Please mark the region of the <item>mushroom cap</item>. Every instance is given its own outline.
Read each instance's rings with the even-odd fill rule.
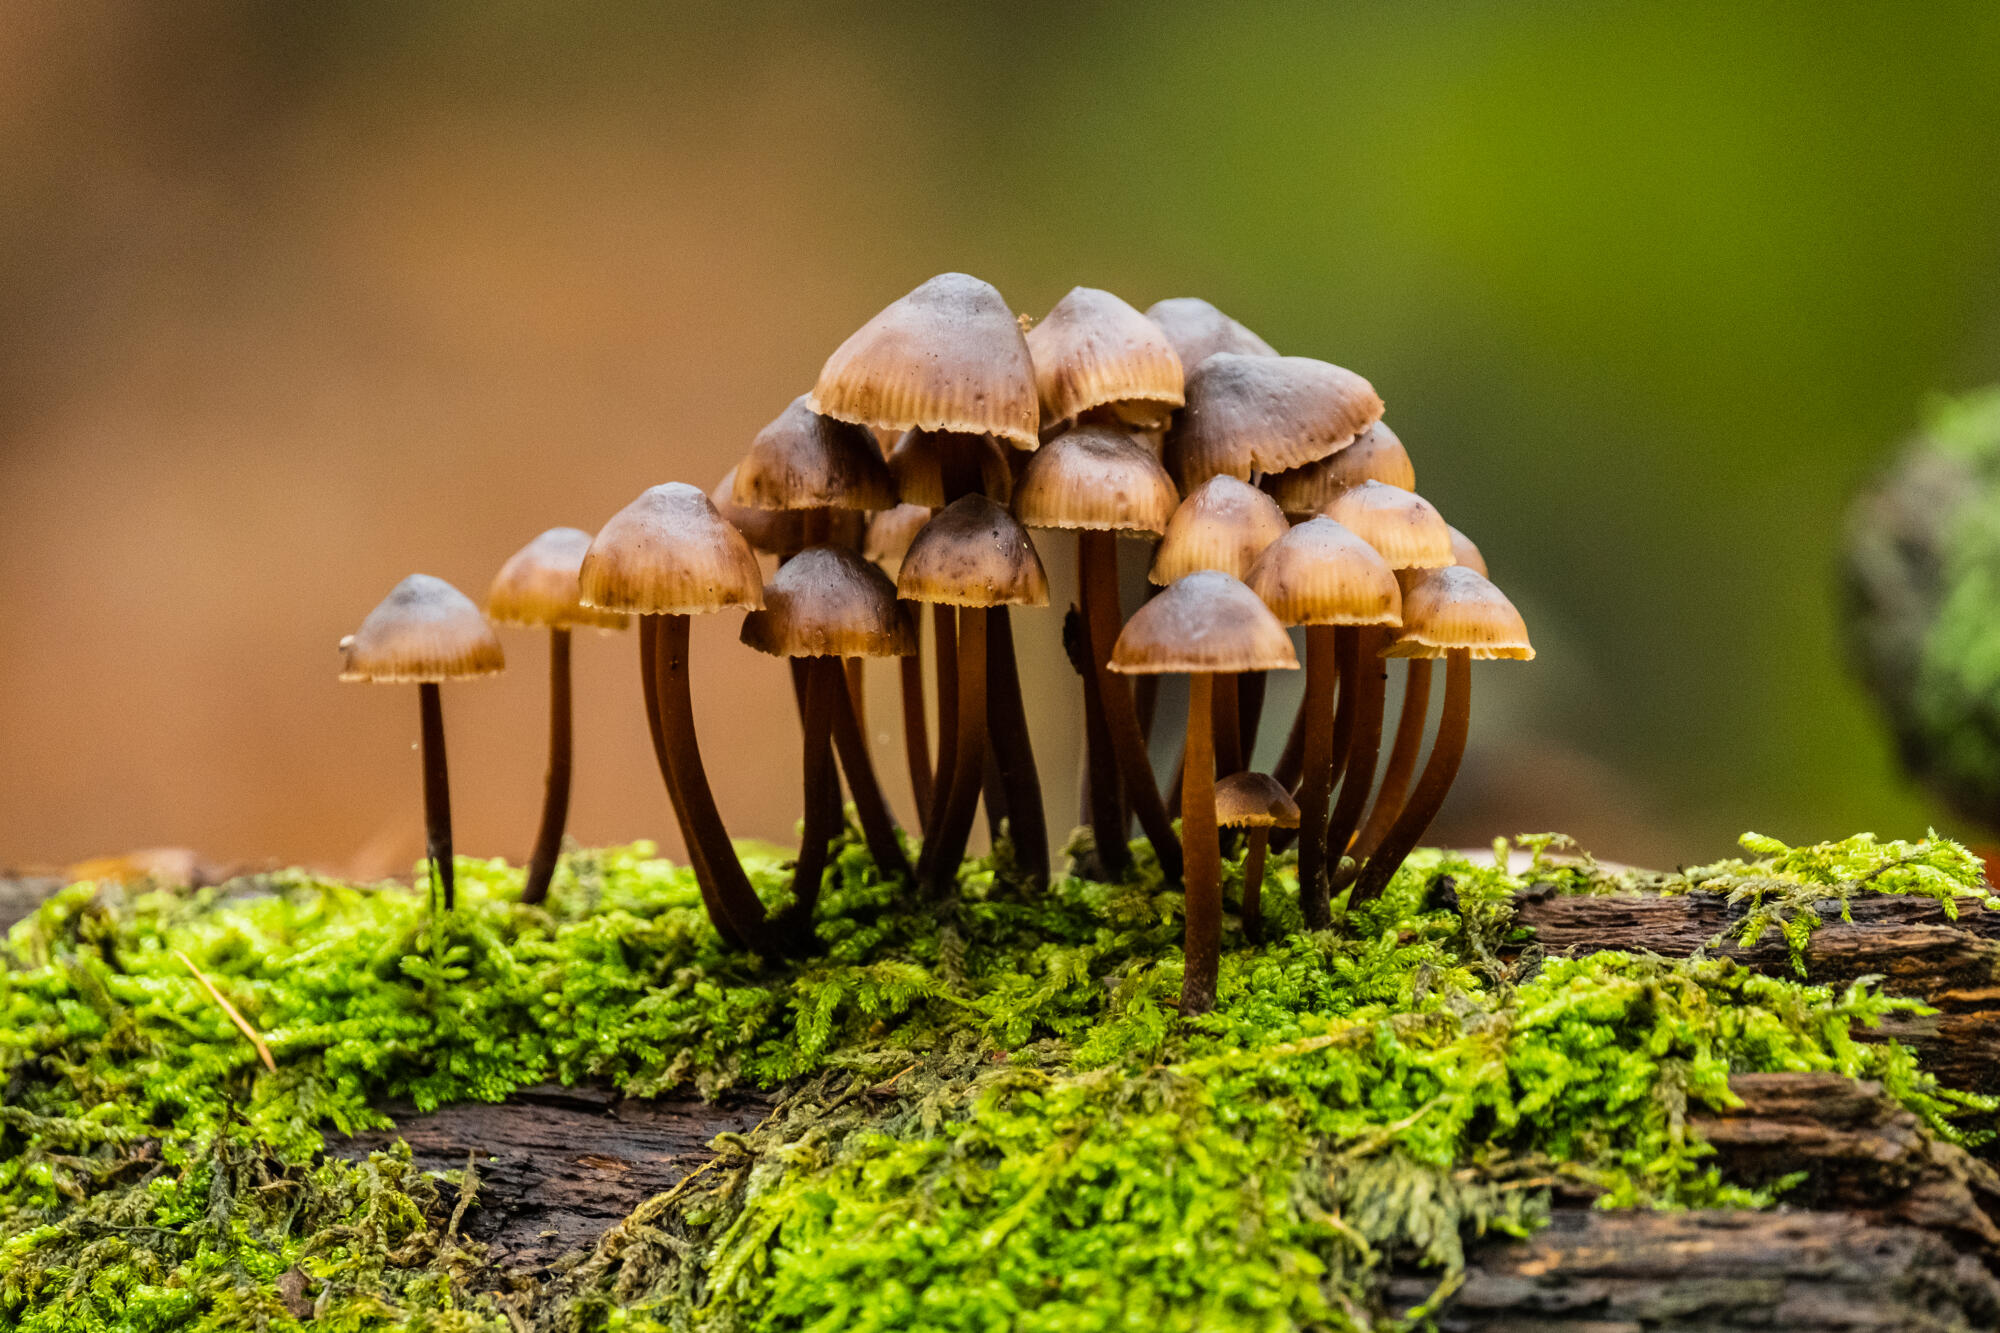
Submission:
[[[970,456],[978,468],[981,491],[1005,505],[1012,495],[1013,479],[1008,449],[990,435],[912,430],[905,432],[889,452],[887,466],[893,477],[897,501],[936,509],[945,505],[944,461],[954,451]]]
[[[737,505],[765,511],[821,508],[880,510],[894,504],[894,484],[874,434],[865,427],[815,414],[802,394],[755,436],[749,450],[736,469],[732,499]]]
[[[1400,625],[1401,595],[1396,574],[1372,546],[1332,519],[1318,516],[1294,527],[1264,550],[1250,569],[1244,580],[1283,623],[1290,625]]]
[[[1260,598],[1235,577],[1217,570],[1201,570],[1181,578],[1141,606],[1123,628],[1113,648],[1109,669],[1127,674],[1194,673],[1227,673],[1297,668],[1298,663],[1286,630]]]
[[[900,504],[871,516],[863,544],[864,557],[879,564],[892,579],[899,568],[912,540],[933,515],[930,508],[914,504]]]
[[[884,573],[852,550],[834,546],[814,546],[788,560],[765,589],[765,607],[746,614],[740,634],[742,643],[771,655],[792,657],[815,656],[868,657],[906,656],[916,651],[915,625],[908,608],[897,600],[895,587]]]
[[[674,482],[652,487],[611,518],[592,541],[581,567],[581,594],[584,605],[638,614],[695,614],[737,607],[754,608],[763,606],[761,570],[747,541],[697,486]]]
[[[984,495],[969,495],[938,511],[912,540],[897,577],[897,595],[913,601],[960,606],[1047,605],[1048,595],[1045,571],[1026,528],[999,504]]]
[[[1037,447],[1039,411],[1033,364],[1018,320],[994,287],[967,274],[948,273],[932,278],[881,311],[846,340],[826,361],[808,402],[814,412],[872,426],[991,434],[1027,450]]]
[[[1322,514],[1339,522],[1373,546],[1393,568],[1436,568],[1454,563],[1448,526],[1433,505],[1413,492],[1369,480],[1342,491],[1323,507]]]
[[[1074,420],[1093,408],[1115,406],[1121,418],[1136,426],[1163,424],[1183,401],[1183,371],[1178,354],[1162,328],[1111,292],[1079,286],[1072,289],[1025,335],[1036,375],[1042,430],[1047,431]]]
[[[756,509],[736,503],[733,497],[738,467],[732,466],[709,493],[710,499],[721,515],[741,532],[754,550],[785,556],[795,553],[804,547],[804,511]]]
[[[1488,567],[1478,546],[1460,530],[1448,525],[1448,531],[1455,564],[1470,568],[1484,577],[1490,577]]]
[[[504,625],[564,628],[587,626],[610,630],[626,628],[630,620],[625,615],[580,605],[579,569],[592,535],[575,528],[557,527],[540,534],[504,563],[489,589],[486,615],[491,622]]]
[[[1193,297],[1163,299],[1152,306],[1144,313],[1163,330],[1182,362],[1184,375],[1191,375],[1201,362],[1217,352],[1276,357],[1276,351],[1258,335],[1205,300]]]
[[[1441,657],[1452,649],[1468,649],[1475,660],[1506,659],[1531,660],[1535,655],[1522,617],[1508,598],[1490,581],[1470,567],[1459,565],[1428,570],[1410,582],[1404,593],[1402,632],[1383,656],[1429,658]]]
[[[1148,576],[1152,583],[1165,586],[1196,570],[1215,568],[1241,580],[1263,550],[1289,530],[1289,525],[1273,500],[1260,490],[1234,478],[1223,474],[1209,479],[1186,497],[1175,511],[1156,550]]]
[[[1188,374],[1185,406],[1167,431],[1164,460],[1184,490],[1191,490],[1213,475],[1226,474],[1246,481],[1255,473],[1297,468],[1343,448],[1382,415],[1383,405],[1370,383],[1350,370],[1311,358],[1215,353]]]
[[[429,683],[494,674],[504,669],[504,654],[497,635],[475,603],[446,581],[422,573],[406,577],[369,613],[355,633],[341,640],[342,666],[339,679],[346,682]]]
[[[1379,421],[1355,437],[1348,447],[1301,467],[1266,474],[1261,480],[1262,488],[1271,493],[1287,516],[1304,516],[1317,513],[1343,489],[1371,480],[1405,490],[1415,490],[1414,470],[1404,446],[1386,424]]]
[[[1012,504],[1016,516],[1029,527],[1162,533],[1172,518],[1181,498],[1171,478],[1155,456],[1129,432],[1102,425],[1085,425],[1066,431],[1029,456]]]
[[[1269,774],[1245,770],[1231,774],[1217,781],[1214,791],[1217,823],[1223,827],[1266,827],[1297,828],[1301,818],[1300,809],[1288,791]]]

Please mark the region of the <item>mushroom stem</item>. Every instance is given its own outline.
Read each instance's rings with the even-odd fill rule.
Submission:
[[[932,800],[932,776],[923,684],[923,665],[920,653],[913,653],[899,659],[899,665],[905,758],[919,830],[929,825]]]
[[[745,945],[743,937],[736,931],[713,892],[712,881],[697,841],[687,836],[688,822],[680,790],[674,778],[666,746],[659,705],[657,660],[661,615],[641,615],[638,630],[642,689],[649,728],[656,760],[678,825],[682,830],[689,864],[695,875],[707,913],[721,936],[730,947],[739,948]]]
[[[1032,883],[1046,885],[1051,870],[1045,807],[1025,711],[1008,607],[998,605],[987,612],[989,726],[992,736],[992,750],[1006,797],[1009,832],[1017,861]]]
[[[1270,831],[1268,827],[1258,826],[1249,830],[1248,844],[1243,864],[1243,883],[1241,905],[1241,920],[1246,936],[1253,941],[1261,940],[1263,932],[1261,897],[1267,846]]]
[[[830,738],[835,717],[847,688],[839,657],[814,657],[794,660],[803,662],[807,688],[802,754],[803,822],[800,845],[792,880],[793,903],[776,923],[776,932],[787,952],[807,953],[813,939],[812,920],[828,860],[830,843],[840,834],[842,823],[838,784]]]
[[[1449,649],[1446,660],[1446,684],[1438,733],[1429,758],[1412,795],[1360,875],[1350,897],[1350,906],[1379,897],[1399,866],[1419,842],[1440,809],[1460,766],[1469,729],[1471,660],[1469,649]]]
[[[1405,691],[1390,755],[1374,805],[1355,842],[1352,856],[1357,864],[1366,863],[1401,810],[1416,768],[1426,722],[1433,675],[1433,659],[1408,658]]]
[[[931,790],[930,816],[924,824],[927,845],[931,829],[941,815],[956,775],[958,671],[955,609],[948,605],[939,604],[932,607],[934,650],[933,670],[936,686],[937,751]]]
[[[1279,785],[1296,795],[1300,789],[1308,715],[1307,702],[1303,694],[1283,748],[1272,770],[1272,775]],[[1275,828],[1269,842],[1273,850],[1282,851],[1300,837],[1300,828]],[[1329,636],[1327,671],[1337,678],[1337,667],[1333,666],[1334,654]],[[1332,682],[1330,679],[1324,706],[1329,712],[1333,706]]]
[[[957,691],[955,765],[940,815],[926,835],[918,866],[919,879],[941,896],[954,886],[977,809],[981,788],[986,736],[985,672],[987,663],[985,609],[980,607],[960,607],[957,613]]]
[[[1341,668],[1350,658],[1351,631],[1331,625],[1309,625],[1306,629],[1306,679],[1300,714],[1306,727],[1302,747],[1302,775],[1299,789],[1300,833],[1298,868],[1301,907],[1308,929],[1321,930],[1330,926],[1329,886],[1326,877],[1326,824],[1337,759],[1352,728],[1353,685],[1342,683],[1336,712],[1335,687]]]
[[[844,682],[854,715],[863,734],[866,734],[866,718],[865,681],[864,675],[865,659],[854,657],[843,660]]]
[[[898,830],[875,773],[860,715],[852,706],[851,694],[844,694],[835,699],[836,706],[831,724],[832,736],[866,842],[883,879],[898,876],[908,879],[911,873]]]
[[[681,816],[684,841],[701,849],[694,862],[698,880],[704,882],[704,899],[730,932],[751,948],[765,953],[773,947],[764,910],[739,861],[718,810],[704,769],[694,724],[688,667],[689,645],[689,615],[669,614],[658,618],[655,668],[662,737],[669,763],[670,791],[678,789],[677,813]]]
[[[550,628],[550,731],[544,805],[521,902],[534,905],[546,900],[559,855],[566,822],[572,770],[571,631],[563,626]]]
[[[434,680],[420,683],[421,744],[427,836],[427,855],[432,865],[433,884],[437,886],[442,910],[452,911],[455,901],[455,872],[449,798],[448,770],[439,686]]]
[[[1184,978],[1180,1009],[1183,1017],[1207,1013],[1214,1008],[1219,968],[1221,910],[1219,842],[1215,801],[1215,763],[1212,733],[1213,674],[1199,672],[1190,676],[1186,764],[1182,808],[1185,904]]]
[[[1268,672],[1259,671],[1240,674],[1238,681],[1239,754],[1245,769],[1256,767],[1256,747],[1266,695]]]
[[[1244,770],[1245,766],[1241,741],[1239,675],[1235,673],[1218,674],[1213,687],[1213,742],[1215,754],[1215,777],[1224,777]]]
[[[1120,793],[1116,763],[1102,701],[1096,687],[1097,672],[1087,660],[1080,660],[1083,688],[1086,749],[1086,767],[1083,783],[1083,812],[1092,830],[1097,876],[1110,880],[1122,877],[1130,861],[1125,835],[1127,820]]]
[[[1375,778],[1382,732],[1387,665],[1378,653],[1384,632],[1369,625],[1356,629],[1355,674],[1348,676],[1356,685],[1353,729],[1343,772],[1340,792],[1327,826],[1326,843],[1327,868],[1332,879],[1328,891],[1347,883],[1352,874],[1343,875],[1340,866],[1362,817]]]
[[[1182,867],[1181,849],[1152,767],[1144,728],[1138,718],[1132,691],[1124,677],[1108,669],[1120,622],[1116,540],[1114,533],[1084,531],[1079,534],[1079,572],[1092,668],[1125,795],[1154,851],[1168,883],[1180,879]],[[1141,689],[1150,682],[1157,691],[1157,676],[1141,676]]]

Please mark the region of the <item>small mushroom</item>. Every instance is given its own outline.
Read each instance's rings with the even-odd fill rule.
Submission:
[[[1488,567],[1477,545],[1456,527],[1448,527],[1454,563],[1469,568],[1484,577],[1489,577]]]
[[[1358,434],[1381,417],[1384,406],[1368,381],[1353,372],[1325,362],[1303,357],[1274,357],[1217,352],[1200,363],[1186,378],[1186,406],[1177,414],[1164,442],[1164,462],[1183,490],[1190,492],[1214,475],[1229,475],[1248,482],[1257,473],[1300,467],[1348,446]]]
[[[447,762],[439,683],[497,673],[505,667],[500,641],[476,605],[449,583],[429,575],[413,574],[402,581],[364,620],[356,632],[340,641],[342,682],[418,683],[428,858],[443,910],[451,911],[456,901]]]
[[[1041,431],[1045,439],[1093,414],[1110,422],[1140,429],[1161,429],[1184,401],[1184,372],[1176,349],[1161,327],[1111,292],[1080,286],[1072,289],[1025,335],[1035,369],[1040,405]]]
[[[1289,517],[1306,517],[1317,513],[1346,489],[1370,480],[1411,492],[1415,489],[1415,471],[1405,447],[1386,423],[1378,421],[1360,434],[1347,447],[1314,462],[1283,471],[1266,473],[1259,483]]]
[[[1119,635],[1112,657],[1112,670],[1132,674],[1186,673],[1189,677],[1188,733],[1182,808],[1183,877],[1186,899],[1185,965],[1181,1009],[1183,1015],[1201,1015],[1214,1007],[1219,966],[1221,912],[1219,839],[1216,812],[1211,693],[1215,675],[1299,667],[1285,629],[1260,598],[1237,579],[1221,571],[1203,570],[1181,578],[1136,611]]]
[[[1277,353],[1268,343],[1246,327],[1200,297],[1165,298],[1147,309],[1144,314],[1163,330],[1182,362],[1184,375],[1189,375],[1210,356],[1218,352],[1276,357]]]
[[[1261,891],[1265,875],[1266,851],[1271,828],[1299,828],[1302,812],[1289,793],[1270,775],[1245,770],[1218,781],[1215,796],[1217,826],[1224,828],[1247,828],[1250,832],[1243,863],[1241,918],[1245,934],[1254,941],[1262,938]]]
[[[521,901],[530,904],[545,901],[559,856],[568,807],[572,767],[571,640],[572,628],[582,626],[608,630],[625,629],[629,617],[580,605],[579,570],[592,535],[574,528],[560,527],[546,531],[509,558],[497,574],[488,593],[487,617],[495,624],[547,628],[550,635],[550,738],[544,802]]]

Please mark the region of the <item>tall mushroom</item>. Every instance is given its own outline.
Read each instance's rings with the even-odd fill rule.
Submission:
[[[1387,650],[1390,656],[1446,660],[1446,683],[1441,718],[1430,756],[1410,798],[1355,881],[1349,902],[1360,903],[1378,897],[1436,816],[1453,781],[1462,758],[1469,728],[1472,660],[1531,660],[1535,654],[1519,612],[1498,588],[1470,567],[1459,565],[1434,570],[1414,580],[1404,595],[1404,624],[1398,640]]]
[[[1255,942],[1263,937],[1262,895],[1268,839],[1272,828],[1298,828],[1302,812],[1287,790],[1269,775],[1245,770],[1218,781],[1215,796],[1217,825],[1226,828],[1246,828],[1251,831],[1242,866],[1241,918],[1245,935]]]
[[[1151,767],[1129,689],[1107,666],[1121,624],[1117,542],[1119,534],[1156,535],[1165,531],[1179,503],[1178,493],[1163,466],[1126,431],[1090,424],[1060,434],[1030,457],[1014,499],[1014,514],[1030,528],[1069,529],[1077,533],[1080,598],[1090,668],[1083,676],[1085,693],[1102,716],[1111,753],[1089,755],[1092,793],[1100,808],[1093,820],[1100,861],[1107,873],[1117,873],[1125,863],[1125,817],[1118,796],[1121,784],[1169,880],[1179,878],[1179,849]]]
[[[1218,352],[1201,361],[1186,377],[1186,406],[1177,414],[1165,440],[1164,461],[1183,491],[1190,492],[1214,475],[1229,475],[1248,482],[1257,474],[1303,466],[1348,446],[1356,436],[1381,417],[1384,404],[1366,379],[1339,366],[1304,357],[1275,357]]]
[[[1119,635],[1112,658],[1112,670],[1124,673],[1186,673],[1190,680],[1182,828],[1186,914],[1185,960],[1181,1012],[1192,1017],[1214,1008],[1219,964],[1221,915],[1220,868],[1212,729],[1211,683],[1217,674],[1297,668],[1298,664],[1285,629],[1260,599],[1236,578],[1216,570],[1204,570],[1182,577],[1136,611]]]
[[[940,772],[932,825],[926,829],[917,875],[936,892],[945,892],[955,883],[978,804],[987,731],[986,682],[988,663],[986,637],[988,609],[1010,605],[1044,606],[1047,602],[1046,576],[1027,530],[1005,509],[983,495],[969,495],[940,510],[916,536],[905,555],[897,581],[897,594],[908,600],[956,608],[957,690],[955,764],[948,783]]]
[[[449,583],[429,575],[414,574],[401,581],[365,619],[355,633],[341,640],[341,681],[419,685],[420,724],[428,855],[442,910],[452,910],[456,900],[447,761],[439,684],[444,681],[494,674],[504,669],[504,655],[496,634],[476,605]]]
[[[1040,407],[1041,434],[1046,439],[1088,418],[1145,430],[1161,430],[1184,401],[1184,371],[1174,346],[1160,326],[1110,292],[1080,286],[1072,289],[1025,335],[1035,368]]]
[[[1299,801],[1300,817],[1299,887],[1302,912],[1309,928],[1322,929],[1330,924],[1328,861],[1328,804],[1341,757],[1352,743],[1360,700],[1361,673],[1355,666],[1362,627],[1394,627],[1400,624],[1400,597],[1396,577],[1383,557],[1367,543],[1331,518],[1317,517],[1291,529],[1261,553],[1245,580],[1283,624],[1306,626],[1306,679],[1300,714],[1305,722]],[[1335,712],[1335,676],[1340,680],[1339,709]]]
[[[708,912],[719,933],[732,945],[768,952],[779,946],[762,904],[741,865],[713,797],[701,757],[692,709],[688,665],[689,619],[694,614],[763,607],[762,574],[747,541],[696,486],[668,482],[649,489],[608,521],[593,539],[579,572],[583,604],[638,616],[642,686],[657,760]]]
[[[630,623],[626,615],[581,606],[579,572],[592,535],[574,528],[558,527],[542,533],[505,562],[491,585],[486,612],[493,624],[547,628],[550,636],[550,735],[543,807],[521,901],[530,905],[545,901],[558,860],[567,817],[572,767],[571,634],[577,626],[620,631]]]

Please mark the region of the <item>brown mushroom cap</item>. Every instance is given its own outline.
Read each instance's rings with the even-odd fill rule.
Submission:
[[[756,509],[737,504],[733,497],[738,468],[733,465],[708,495],[721,515],[741,532],[754,550],[785,556],[792,555],[804,547],[804,511]]]
[[[1140,607],[1125,625],[1114,646],[1109,669],[1126,674],[1193,673],[1227,673],[1297,668],[1298,662],[1285,628],[1255,594],[1236,578],[1217,570],[1200,570],[1178,580]]]
[[[873,433],[864,427],[813,413],[802,394],[755,436],[748,452],[736,469],[732,499],[737,505],[765,511],[822,508],[874,510],[894,504],[894,484]]]
[[[1297,828],[1300,822],[1300,810],[1288,791],[1269,774],[1243,770],[1219,779],[1215,787],[1217,825],[1224,827],[1267,827]]]
[[[1478,546],[1461,531],[1447,525],[1455,564],[1470,568],[1484,577],[1490,577],[1488,567]]]
[[[626,628],[630,620],[625,615],[580,605],[579,570],[592,535],[575,528],[557,527],[540,534],[504,563],[490,587],[486,614],[491,622],[504,625],[567,628],[587,626],[610,630]]]
[[[863,545],[863,553],[866,558],[877,563],[893,579],[914,537],[933,516],[930,508],[914,504],[900,504],[874,515],[869,522]]]
[[[1027,450],[1037,447],[1039,411],[1033,364],[1019,324],[995,287],[965,274],[949,273],[930,279],[880,312],[847,340],[827,359],[809,401],[814,412],[866,425],[993,435]]]
[[[1181,499],[1164,467],[1132,434],[1108,426],[1086,425],[1062,433],[1030,456],[1013,499],[1014,512],[1028,527],[1127,531],[1158,534],[1165,531]]]
[[[369,613],[355,633],[341,640],[342,666],[339,679],[346,682],[429,683],[494,674],[504,669],[504,655],[496,633],[476,605],[451,584],[430,575],[414,574],[404,579]]]
[[[897,579],[897,595],[913,601],[972,607],[1011,605],[1043,606],[1048,603],[1046,575],[1028,532],[1006,509],[984,495],[969,495],[938,511],[910,543]]]
[[[1165,586],[1197,570],[1216,569],[1241,579],[1263,550],[1289,530],[1289,525],[1273,500],[1260,490],[1227,475],[1213,477],[1189,494],[1175,511],[1158,546],[1148,576],[1152,583]]]
[[[1217,352],[1274,357],[1277,352],[1259,336],[1202,298],[1184,297],[1158,301],[1145,312],[1147,317],[1161,327],[1180,358],[1185,376],[1191,374],[1203,360]]]
[[[1290,529],[1258,557],[1244,580],[1287,625],[1400,625],[1401,596],[1396,574],[1373,547],[1332,519],[1318,516]]]
[[[1339,493],[1321,511],[1375,547],[1393,569],[1434,568],[1453,563],[1449,527],[1434,506],[1415,493],[1370,480]]]
[[[1475,660],[1504,659],[1531,660],[1535,655],[1522,617],[1507,597],[1486,578],[1469,567],[1461,565],[1428,570],[1405,589],[1402,633],[1383,655],[1391,657],[1443,657],[1448,650],[1468,649]]]
[[[1111,292],[1078,286],[1070,291],[1025,335],[1036,373],[1042,429],[1047,431],[1074,420],[1093,408],[1112,407],[1121,419],[1137,426],[1163,425],[1183,401],[1183,370],[1177,353],[1162,328]]]
[[[1347,369],[1314,359],[1217,353],[1204,360],[1187,378],[1185,406],[1170,428],[1165,441],[1165,463],[1185,491],[1218,474],[1247,480],[1255,473],[1297,468],[1343,448],[1382,415],[1383,404],[1367,380]]]
[[[893,476],[897,502],[937,509],[945,504],[944,464],[946,455],[955,450],[977,461],[981,491],[1004,505],[1011,498],[1013,478],[1008,449],[991,436],[959,433],[912,430],[904,433],[889,453],[887,466]]]
[[[593,540],[581,565],[581,594],[584,605],[637,614],[694,614],[739,607],[754,609],[763,605],[761,571],[747,541],[696,486],[674,482],[652,487],[610,519]]]
[[[1379,421],[1357,436],[1348,447],[1301,467],[1266,474],[1261,480],[1262,488],[1271,493],[1287,516],[1303,516],[1317,513],[1346,488],[1371,480],[1408,491],[1415,488],[1414,470],[1405,448],[1386,424]]]
[[[906,656],[916,651],[916,633],[909,609],[898,602],[895,588],[885,574],[854,552],[841,547],[815,546],[788,560],[765,590],[765,607],[747,614],[739,636],[744,644],[771,655],[792,657],[815,656],[870,657]]]

